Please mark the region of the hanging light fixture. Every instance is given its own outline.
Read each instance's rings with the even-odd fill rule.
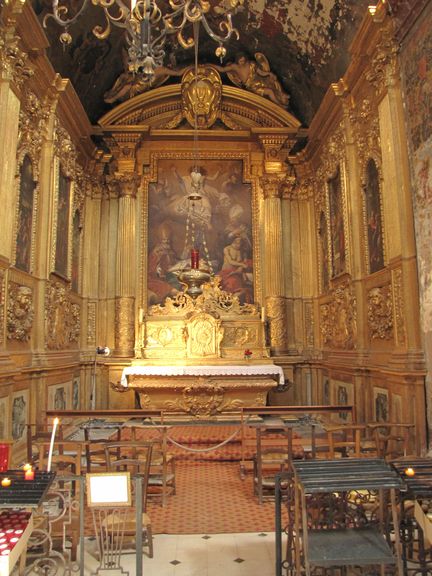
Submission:
[[[198,205],[203,202],[204,188],[204,176],[199,165],[199,154],[198,129],[197,108],[195,105],[194,109],[193,144],[193,163],[190,175],[190,189],[187,198],[189,202],[189,207],[186,221],[185,240],[185,252],[190,246],[191,254],[190,269],[184,270],[178,278],[187,286],[186,292],[194,298],[202,293],[202,284],[209,281],[213,272],[206,240],[205,227],[202,214],[203,206]],[[199,34],[199,23],[194,21],[193,30],[195,89],[193,93],[197,94],[198,72]],[[203,247],[205,266],[201,265],[199,247]]]
[[[102,10],[105,18],[105,27],[98,25],[93,28],[92,32],[100,41],[109,37],[113,26],[124,29],[128,48],[128,67],[131,72],[140,73],[149,77],[153,76],[155,68],[163,64],[165,53],[164,47],[167,35],[176,35],[179,43],[183,48],[191,48],[195,45],[194,34],[189,33],[189,28],[197,23],[202,25],[207,34],[218,44],[215,53],[222,60],[226,53],[226,49],[223,45],[233,36],[238,39],[239,35],[232,22],[232,16],[242,8],[244,0],[220,0],[212,9],[211,2],[204,0],[169,0],[169,9],[164,13],[162,7],[165,3],[160,0],[130,0],[130,7],[121,0],[84,0],[75,13],[71,13],[69,0],[52,0],[52,13],[47,14],[44,19],[44,27],[49,19],[54,19],[56,23],[65,28],[64,32],[60,34],[60,40],[63,45],[71,44],[72,38],[69,29],[85,11],[89,5]],[[210,15],[218,21],[217,32],[211,27],[208,19]]]

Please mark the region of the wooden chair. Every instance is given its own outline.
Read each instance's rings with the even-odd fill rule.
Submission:
[[[82,444],[78,442],[56,441],[54,444],[54,448],[51,461],[51,470],[56,471],[58,475],[81,475],[82,453]],[[43,470],[47,469],[49,453],[50,442],[44,441],[38,441],[36,444],[38,455],[37,461],[39,470]]]
[[[411,448],[414,443],[413,439],[415,428],[415,424],[411,423],[401,423],[375,422],[368,424],[368,429],[373,437],[380,457],[390,460],[402,457],[415,455],[415,450]]]
[[[259,425],[256,429],[256,453],[253,459],[254,467],[254,491],[258,498],[260,504],[266,499],[274,497],[275,479],[275,475],[287,469],[292,457],[292,427],[284,425],[282,421],[281,424],[265,425]]]
[[[119,427],[110,428],[104,427],[91,427],[84,427],[83,430],[85,445],[86,472],[107,471],[106,453],[105,449],[106,445],[115,442],[119,442],[121,438],[121,428]],[[102,436],[106,436],[105,438],[101,437],[100,432],[106,432]]]
[[[36,458],[39,453],[38,447],[37,445],[42,442],[50,442],[52,431],[52,425],[38,424],[26,424],[26,441],[27,461],[30,463],[37,464]],[[63,428],[62,424],[58,424],[56,432],[56,441],[63,441]]]
[[[151,442],[129,441],[123,441],[119,442],[106,444],[105,449],[106,459],[108,471],[129,471],[132,477],[139,475],[142,479],[142,506],[143,546],[148,548],[148,554],[149,558],[153,558],[153,538],[152,533],[151,520],[149,516],[146,512],[147,503],[148,485],[152,455],[153,444]],[[112,515],[106,518],[106,524],[111,529],[116,528],[118,523],[124,522],[124,536],[129,540],[133,539],[136,535],[136,513],[134,509],[126,514],[126,519]]]
[[[328,441],[328,454],[329,458],[347,457],[368,457],[377,456],[377,450],[374,438],[368,438],[367,433],[367,426],[364,424],[349,424],[347,425],[339,425],[327,427]]]
[[[150,469],[148,497],[151,498],[156,497],[160,497],[162,502],[162,506],[165,506],[168,496],[175,494],[176,489],[175,478],[175,456],[169,453],[168,448],[168,434],[169,426],[159,425],[153,426],[130,426],[132,442],[136,440],[140,430],[150,431],[152,434],[153,451],[152,452],[152,461]]]

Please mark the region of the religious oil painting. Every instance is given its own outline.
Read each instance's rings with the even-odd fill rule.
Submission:
[[[68,271],[68,249],[69,227],[70,201],[70,190],[71,186],[70,181],[59,168],[58,200],[57,209],[57,224],[56,239],[55,262],[55,272],[66,278]]]
[[[374,404],[374,417],[376,422],[385,422],[389,421],[389,397],[388,390],[383,388],[374,388],[373,392]]]
[[[66,410],[71,408],[71,397],[72,385],[71,381],[66,383],[56,385],[52,385],[48,387],[48,403],[47,410]]]
[[[16,242],[16,254],[15,263],[16,267],[27,272],[30,271],[31,259],[32,227],[34,199],[35,182],[33,176],[33,170],[30,158],[26,155],[22,163],[20,170],[20,184],[19,195],[18,220]]]
[[[199,268],[220,277],[222,289],[238,296],[241,303],[253,302],[254,294],[251,193],[251,186],[243,181],[243,163],[238,160],[204,160],[194,167],[192,160],[164,160],[158,162],[158,180],[149,185],[148,204],[149,215],[147,283],[149,305],[161,303],[169,296],[173,297],[184,288],[180,283],[178,277],[182,270],[191,267],[191,250],[197,251]],[[199,193],[195,194],[191,175],[192,171],[200,174]]]
[[[80,224],[80,212],[76,210],[73,218],[72,235],[72,258],[71,281],[71,287],[73,291],[78,292],[79,286],[79,274],[80,252],[81,222]]]
[[[321,291],[326,292],[329,287],[329,270],[328,247],[328,237],[327,220],[324,212],[321,212],[320,216],[319,227],[319,241],[320,253],[321,275]]]
[[[346,253],[345,240],[344,219],[343,208],[342,185],[340,166],[338,168],[335,175],[328,182],[329,203],[330,211],[331,250],[332,277],[338,276],[346,271]]]
[[[12,414],[12,439],[16,441],[22,440],[25,436],[26,426],[28,422],[29,408],[29,391],[27,389],[16,392],[12,396],[11,402]]]
[[[373,273],[384,268],[384,252],[383,245],[382,222],[380,195],[380,182],[378,169],[373,159],[369,159],[366,169],[366,177],[364,190],[365,196],[367,227],[368,258],[369,260],[369,272]]]

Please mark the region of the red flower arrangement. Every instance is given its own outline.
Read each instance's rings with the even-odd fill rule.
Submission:
[[[249,360],[251,357],[253,353],[252,352],[250,349],[245,349],[244,354],[244,358],[247,360]]]

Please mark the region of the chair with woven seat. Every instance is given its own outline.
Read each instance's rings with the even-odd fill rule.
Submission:
[[[414,443],[414,438],[415,424],[410,423],[378,422],[368,423],[368,429],[375,440],[379,456],[388,460],[415,455],[415,449],[411,447]]]
[[[377,450],[374,438],[368,437],[367,432],[367,426],[364,424],[344,424],[344,425],[327,426],[328,442],[328,454],[329,458],[346,457],[357,457],[355,458],[377,456]]]
[[[274,498],[275,482],[275,478],[276,474],[286,471],[293,456],[293,444],[292,440],[293,432],[292,427],[285,425],[282,420],[280,425],[262,425],[256,427],[256,453],[253,458],[254,472],[254,491],[258,498],[259,503],[262,504],[265,499]]]
[[[134,425],[130,427],[132,441],[136,440],[141,431],[151,432],[151,440],[153,444],[152,461],[150,468],[148,498],[161,497],[162,506],[165,506],[168,496],[175,494],[176,490],[175,475],[175,456],[169,453],[168,448],[168,432],[169,426],[162,425],[146,426],[138,426]]]
[[[148,557],[153,558],[153,537],[152,533],[151,520],[146,511],[147,503],[148,485],[152,455],[153,444],[151,442],[129,441],[121,441],[119,442],[106,444],[105,449],[107,467],[108,471],[114,472],[129,471],[132,477],[136,476],[140,476],[142,480],[142,507],[143,547],[148,547]],[[134,508],[127,512],[126,517],[118,518],[115,514],[107,517],[106,522],[110,529],[115,529],[120,521],[124,537],[128,540],[133,540],[136,536],[136,512]]]
[[[48,442],[49,444],[52,434],[52,425],[38,424],[26,424],[26,441],[27,461],[30,463],[37,464],[37,459],[39,452],[38,444]],[[62,424],[58,424],[56,432],[56,441],[63,441],[63,428]]]

